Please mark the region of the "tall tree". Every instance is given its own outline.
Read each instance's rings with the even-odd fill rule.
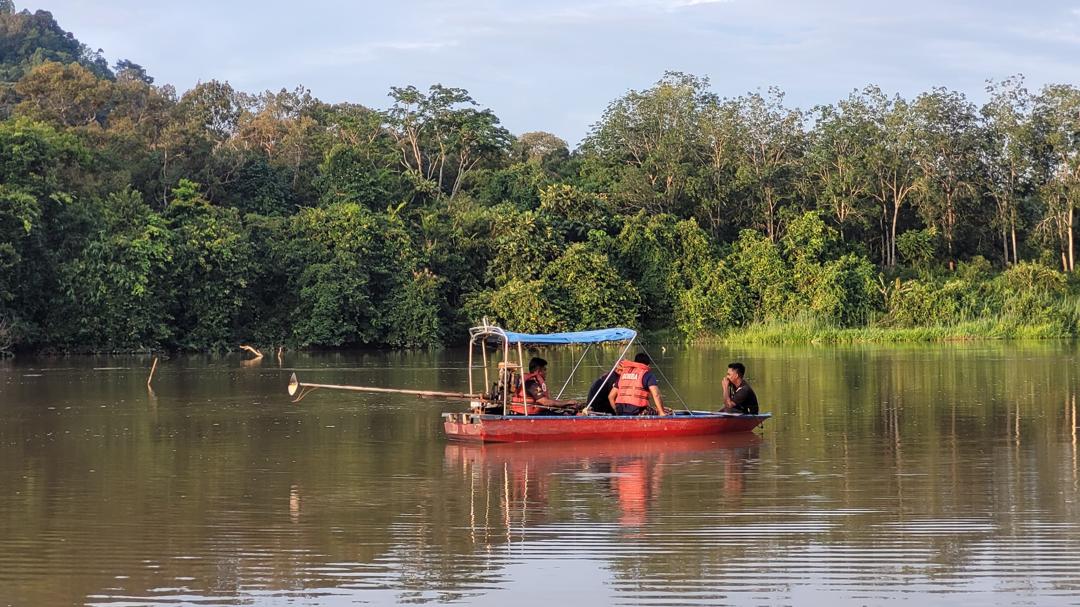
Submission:
[[[882,257],[883,266],[891,267],[897,264],[896,247],[897,230],[901,212],[915,187],[919,167],[914,163],[915,132],[909,104],[899,97],[889,98],[879,88],[872,86],[863,90],[862,96],[870,112],[871,122],[868,126],[869,144],[867,151],[868,169],[872,176],[871,196],[881,207]]]
[[[570,156],[566,141],[550,133],[539,131],[522,133],[514,143],[512,147],[514,159],[521,162],[543,163],[546,158],[556,155],[564,158]]]
[[[84,127],[104,123],[112,94],[111,83],[98,77],[81,65],[47,62],[32,68],[14,87],[21,100],[16,107],[16,113],[36,120],[48,122],[66,127]]]
[[[738,214],[734,212],[739,196],[739,185],[736,178],[739,165],[740,151],[739,142],[742,136],[742,126],[740,120],[739,102],[732,100],[726,100],[707,106],[703,122],[702,144],[697,161],[702,167],[702,191],[697,202],[697,215],[707,225],[714,236],[719,236],[726,229],[733,237],[739,228],[746,227],[750,224],[739,225]]]
[[[327,139],[315,186],[323,205],[338,202],[357,202],[371,209],[384,209],[388,204],[398,202],[405,196],[406,184],[400,170],[400,155],[396,142],[385,128],[382,114],[359,105],[341,104],[325,108],[320,119]]]
[[[149,85],[154,83],[154,78],[148,75],[147,71],[140,65],[129,60],[125,59],[121,59],[114,65],[113,69],[118,80],[126,79],[129,80],[137,80]]]
[[[955,243],[957,230],[963,225],[961,219],[961,206],[975,198],[978,161],[979,126],[975,106],[961,93],[940,88],[918,96],[912,106],[916,136],[915,159],[920,171],[918,194],[919,207],[928,224],[936,225],[944,239],[950,268],[955,267]]]
[[[1064,270],[1071,272],[1075,267],[1074,234],[1075,210],[1080,201],[1080,89],[1071,85],[1047,85],[1035,99],[1034,117],[1047,151],[1046,180],[1040,189],[1044,206],[1043,216],[1036,229],[1056,241]]]
[[[835,106],[820,106],[815,109],[816,121],[807,152],[808,170],[818,207],[828,212],[836,223],[841,239],[856,225],[865,222],[870,202],[870,191],[873,187],[872,174],[869,169],[869,150],[875,131],[873,109],[862,95],[854,93]]]
[[[990,97],[981,110],[986,126],[985,134],[986,152],[982,172],[987,190],[995,202],[995,224],[1000,231],[1002,250],[1002,258],[1005,264],[1019,262],[1017,235],[1020,202],[1034,177],[1035,166],[1034,131],[1031,123],[1032,97],[1025,87],[1022,75],[1017,75],[1000,82],[989,81],[986,88]]]
[[[780,229],[780,209],[796,197],[796,184],[799,180],[806,138],[803,128],[804,115],[800,110],[788,108],[784,105],[782,91],[774,87],[764,96],[759,93],[753,93],[739,98],[740,120],[743,130],[737,142],[740,152],[736,179],[749,194],[757,222],[771,241],[777,241]]]
[[[475,110],[476,103],[464,89],[434,85],[425,94],[413,86],[403,87],[392,87],[390,95],[395,102],[387,114],[387,121],[398,145],[402,165],[413,178],[417,191],[422,193],[426,191],[438,195],[447,194],[450,201],[458,194],[466,176],[482,161],[502,154],[509,146],[511,137],[508,131],[499,125],[499,120],[490,109]]]
[[[218,200],[223,187],[235,179],[246,158],[231,146],[242,115],[251,102],[250,97],[235,90],[229,83],[213,80],[199,84],[184,94],[172,109],[170,119],[157,145],[160,161],[160,170],[164,187],[161,193],[164,207],[168,205],[170,190],[182,179],[197,179],[205,188],[204,195],[211,201]]]
[[[599,122],[593,127],[583,147],[590,154],[594,154],[600,165],[593,171],[610,173],[605,180],[624,207],[631,211],[674,212],[686,206],[687,191],[696,173],[703,143],[703,125],[708,109],[717,103],[717,97],[708,90],[709,80],[678,72],[669,72],[651,88],[643,91],[632,90],[609,105]]]

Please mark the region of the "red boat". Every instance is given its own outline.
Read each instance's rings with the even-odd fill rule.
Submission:
[[[449,467],[459,467],[468,464],[482,465],[495,469],[516,465],[547,472],[558,470],[562,466],[577,467],[582,461],[611,463],[631,459],[653,458],[659,456],[679,456],[683,462],[707,455],[756,447],[763,443],[762,436],[752,432],[738,432],[707,436],[650,438],[628,442],[616,439],[561,442],[488,443],[484,444],[452,442],[445,445],[444,460]]]
[[[601,416],[597,415],[557,416],[491,415],[472,413],[444,413],[444,432],[450,440],[477,442],[501,442],[544,441],[578,439],[631,439],[712,435],[752,430],[772,415],[746,415],[697,411],[679,411],[670,416]]]
[[[401,393],[427,397],[467,400],[471,406],[468,412],[443,413],[445,434],[450,440],[473,442],[506,442],[614,439],[619,440],[661,437],[701,436],[750,431],[772,416],[766,413],[754,415],[692,410],[688,407],[671,415],[647,415],[629,416],[605,415],[594,411],[592,401],[574,415],[562,410],[538,414],[533,413],[548,406],[514,404],[514,395],[522,384],[522,372],[525,368],[524,345],[584,344],[588,345],[562,388],[567,386],[592,345],[609,342],[626,342],[608,374],[610,378],[638,335],[631,329],[617,328],[554,334],[528,334],[508,332],[487,322],[483,324],[470,330],[469,367],[469,393],[459,393],[302,383],[293,374],[288,390],[298,401],[311,391],[320,388],[373,392]],[[490,392],[477,392],[474,387],[482,372],[483,386],[492,386]]]

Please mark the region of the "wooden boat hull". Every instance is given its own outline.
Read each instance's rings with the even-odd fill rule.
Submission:
[[[511,442],[612,439],[634,439],[662,437],[698,436],[750,431],[772,416],[768,414],[753,415],[701,412],[681,412],[669,416],[510,416],[463,413],[444,413],[444,430],[448,439],[457,441],[478,442]]]
[[[604,439],[573,441],[535,441],[514,443],[450,441],[445,445],[444,462],[449,468],[460,468],[467,465],[483,465],[493,468],[500,468],[526,465],[533,469],[552,470],[564,465],[576,466],[582,461],[611,463],[632,459],[655,458],[660,456],[692,459],[705,454],[723,451],[740,451],[760,446],[763,442],[762,436],[754,432],[735,432],[713,435],[670,437],[658,437],[628,441],[617,439]]]

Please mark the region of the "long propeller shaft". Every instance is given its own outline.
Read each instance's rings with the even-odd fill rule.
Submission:
[[[459,399],[466,400],[483,400],[483,395],[455,392],[450,392],[419,390],[396,389],[365,386],[326,384],[300,382],[295,373],[292,373],[288,387],[289,396],[295,396],[298,402],[306,393],[305,388],[308,392],[312,390],[321,388],[328,389],[360,392],[406,394],[422,397]]]

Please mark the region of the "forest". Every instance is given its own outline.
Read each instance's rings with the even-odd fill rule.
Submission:
[[[442,84],[392,87],[383,108],[323,103],[302,86],[252,94],[212,79],[181,93],[130,59],[110,63],[62,28],[48,11],[18,11],[11,0],[0,0],[0,352],[223,351],[244,343],[295,348],[424,347],[458,344],[467,327],[485,316],[517,331],[538,332],[629,326],[671,339],[798,340],[812,341],[1075,337],[1080,331],[1080,282],[1075,275],[1074,210],[1080,202],[1080,88],[1057,83],[1029,92],[1021,75],[988,83],[984,105],[948,88],[934,88],[909,99],[866,85],[828,106],[790,108],[778,87],[724,98],[707,78],[673,71],[612,101],[575,150],[553,133],[510,133],[469,91]]]

